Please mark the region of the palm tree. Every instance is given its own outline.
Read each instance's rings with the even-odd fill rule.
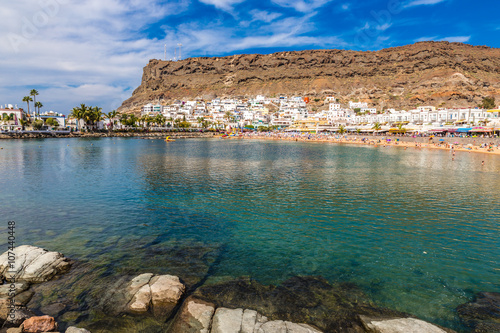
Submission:
[[[164,125],[166,120],[164,116],[162,114],[158,114],[155,118],[155,123],[160,126],[163,126]]]
[[[106,115],[109,120],[110,120],[110,124],[111,130],[112,132],[114,125],[114,120],[113,120],[119,113],[115,110],[112,111],[107,113]]]
[[[35,109],[38,108],[38,117],[40,114],[40,109],[41,107],[42,109],[43,105],[42,103],[38,101],[39,102],[36,102],[34,103]]]
[[[28,121],[24,119],[20,119],[20,123],[22,127],[23,132],[25,129],[25,127],[28,123]]]
[[[378,131],[380,131],[382,126],[381,125],[379,122],[376,122],[373,127],[373,128],[378,134]]]
[[[39,93],[36,89],[32,89],[30,92],[30,96],[33,96],[35,104],[36,104],[36,96],[40,95],[39,94]],[[35,109],[35,117],[36,115],[36,107]]]
[[[406,129],[403,127],[405,125],[401,123],[397,125],[397,127],[400,133],[404,133],[402,134],[406,133]]]
[[[28,110],[28,114],[30,114],[30,106],[29,102],[31,102],[34,100],[30,97],[32,96],[25,96],[22,101],[25,102],[27,102],[28,109],[26,110]]]
[[[94,130],[98,130],[97,129],[98,122],[102,121],[104,118],[104,114],[101,107],[95,106],[94,108],[90,107],[90,119]]]
[[[339,132],[340,134],[344,134],[346,131],[346,129],[344,125],[340,125],[339,128]]]
[[[227,121],[229,121],[232,117],[232,113],[230,111],[226,111],[224,117],[226,120]]]
[[[80,120],[84,119],[86,114],[89,107],[88,108],[85,104],[81,104],[80,107],[77,107],[73,108],[69,116],[72,117],[74,117],[77,121],[77,130],[81,130],[79,128],[79,124]]]

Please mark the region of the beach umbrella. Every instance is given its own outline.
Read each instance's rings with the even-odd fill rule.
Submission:
[[[442,142],[446,140],[443,139],[438,140]]]

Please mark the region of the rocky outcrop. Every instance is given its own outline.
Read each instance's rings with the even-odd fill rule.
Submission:
[[[190,297],[188,297],[184,302],[172,325],[171,332],[198,333],[210,333],[211,322],[215,311],[215,306],[214,304]]]
[[[189,297],[184,303],[179,313],[176,317],[169,332],[174,333],[321,333],[320,331],[306,324],[298,324],[287,321],[277,320],[269,321],[267,317],[263,316],[256,311],[242,308],[234,309],[225,308],[221,307],[216,310],[214,305],[192,297]]]
[[[412,318],[405,318],[383,319],[384,320],[377,319],[373,320],[362,316],[361,318],[369,331],[375,333],[405,333],[409,332],[416,333],[444,333],[451,332],[451,330],[445,330],[438,327],[427,322],[418,319]]]
[[[68,271],[71,265],[68,259],[64,257],[61,253],[48,251],[44,249],[28,245],[25,245],[14,248],[13,252],[15,256],[14,262],[11,267],[8,258],[8,252],[4,252],[0,257],[0,278],[3,279],[14,277],[17,282],[38,283],[48,281],[58,275]]]
[[[180,281],[178,277],[170,275],[155,276],[149,272],[138,276],[133,279],[128,286],[126,292],[130,298],[126,308],[130,313],[142,314],[152,310],[155,316],[160,316],[168,318],[181,298],[185,290],[185,286]]]
[[[473,329],[473,332],[500,332],[500,293],[490,292],[483,292],[477,294],[471,302],[461,305],[457,308],[457,312],[464,323],[468,326]]]
[[[58,326],[54,318],[49,316],[39,316],[37,317],[32,317],[24,321],[21,327],[23,332],[30,333],[53,332],[57,331]]]
[[[293,52],[281,52],[267,55],[253,54],[209,58],[205,57],[191,58],[176,62],[153,60],[144,68],[141,84],[119,109],[120,112],[137,111],[144,104],[153,101],[168,101],[186,98],[196,98],[211,99],[217,96],[221,97],[232,96],[244,97],[262,94],[269,96],[283,94],[316,97],[333,94],[343,102],[355,99],[368,102],[372,106],[402,108],[414,107],[418,104],[452,107],[475,106],[485,97],[492,96],[500,97],[500,49],[445,42],[424,42],[372,52],[362,52],[343,50],[316,50]]]
[[[68,259],[64,257],[61,253],[48,251],[44,249],[28,245],[24,245],[15,248],[11,253],[14,253],[15,259],[9,261],[9,253],[5,252],[0,257],[0,279],[10,281],[14,277],[16,283],[5,283],[0,286],[0,320],[6,320],[9,325],[19,325],[23,320],[32,316],[33,314],[25,308],[34,295],[33,291],[29,289],[31,283],[38,283],[48,281],[61,274],[66,272],[71,266]],[[9,305],[11,299],[13,299],[16,310],[12,314]]]

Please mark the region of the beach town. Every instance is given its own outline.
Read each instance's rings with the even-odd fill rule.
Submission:
[[[12,104],[0,106],[1,129],[3,134],[30,133],[37,132],[62,134],[84,132],[145,130],[150,131],[213,131],[230,133],[247,132],[247,137],[345,142],[359,142],[367,144],[378,144],[382,142],[380,136],[388,136],[383,142],[388,145],[405,145],[409,138],[425,137],[424,142],[408,142],[413,144],[448,149],[454,145],[456,149],[483,151],[494,153],[498,151],[498,136],[500,132],[500,107],[496,107],[494,99],[485,98],[484,107],[456,108],[437,108],[433,106],[419,106],[412,110],[379,109],[369,106],[368,102],[350,101],[343,103],[334,96],[326,96],[322,99],[296,96],[269,97],[258,95],[251,99],[219,98],[208,101],[199,99],[183,101],[177,100],[170,104],[160,103],[149,103],[142,106],[140,116],[115,112],[103,113],[101,108],[82,105],[73,109],[69,116],[53,111],[40,112],[41,103],[37,102],[31,112]],[[444,137],[456,138],[445,143]],[[389,137],[402,137],[397,140]],[[472,138],[464,141],[463,138]],[[368,138],[373,136],[378,139]]]
[[[278,129],[286,131],[313,132],[337,132],[343,129],[347,132],[378,133],[439,133],[478,134],[495,135],[500,129],[500,107],[495,107],[493,98],[491,109],[478,107],[462,108],[437,108],[433,106],[420,106],[410,110],[397,110],[389,108],[379,109],[369,106],[367,102],[348,101],[345,105],[333,96],[327,96],[322,100],[315,97],[314,102],[308,97],[291,97],[283,96],[270,98],[259,95],[251,99],[223,99],[217,98],[210,101],[205,101],[200,99],[183,101],[179,100],[167,105],[159,103],[142,105],[140,117],[116,113],[111,118],[100,109],[92,124],[93,128],[83,118],[79,119],[73,111],[69,116],[53,111],[37,112],[35,107],[32,113],[21,108],[13,104],[0,105],[1,131],[22,131],[23,123],[32,125],[35,120],[43,120],[42,129],[63,129],[84,130],[135,127],[158,127],[211,128],[218,129],[237,128],[258,129]],[[135,119],[134,124],[123,119]]]

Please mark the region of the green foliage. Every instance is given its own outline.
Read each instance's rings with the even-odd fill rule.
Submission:
[[[39,120],[41,119],[34,121],[33,126],[33,127],[35,130],[39,130],[43,127],[44,123],[43,120]]]
[[[50,127],[56,127],[56,129],[59,125],[59,123],[56,119],[52,118],[48,118],[45,122],[46,125]]]
[[[344,125],[340,125],[339,127],[339,131],[337,131],[341,134],[342,134],[346,133],[346,129]]]
[[[356,108],[355,107],[354,112],[358,114],[359,113],[361,112],[361,108]]]
[[[496,97],[484,97],[483,100],[482,104],[479,105],[479,107],[486,109],[493,109],[496,107],[495,98]]]
[[[84,105],[86,104],[82,104],[78,107],[73,108],[69,116],[77,119],[77,125],[80,120],[84,120],[86,125],[94,128],[95,130],[97,127],[97,123],[103,120],[105,115],[100,107],[96,106],[95,107],[89,106]]]
[[[314,102],[319,102],[321,100],[317,98],[316,99],[315,97]]]
[[[191,127],[191,124],[190,123],[186,121],[183,121],[179,123],[178,126],[180,128],[187,128]]]

